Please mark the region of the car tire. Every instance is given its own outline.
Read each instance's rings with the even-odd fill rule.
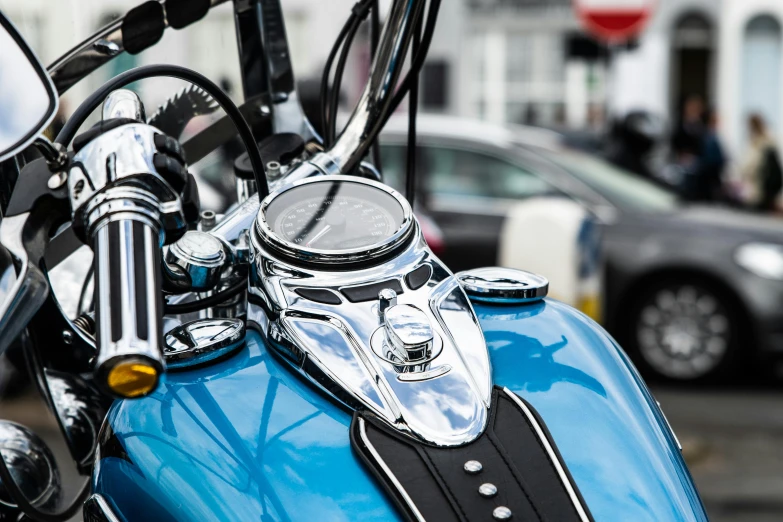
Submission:
[[[628,311],[625,344],[629,354],[639,369],[645,376],[669,381],[690,382],[706,382],[727,379],[735,375],[741,362],[740,353],[743,328],[742,315],[734,297],[711,281],[692,277],[671,277],[657,280],[638,293]]]

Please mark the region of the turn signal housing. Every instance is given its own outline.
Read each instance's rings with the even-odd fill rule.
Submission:
[[[159,378],[159,372],[153,365],[137,360],[121,362],[113,366],[107,375],[106,383],[111,392],[120,397],[125,398],[133,398],[145,396],[151,392],[156,388]]]

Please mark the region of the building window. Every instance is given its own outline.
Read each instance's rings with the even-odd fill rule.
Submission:
[[[533,80],[533,34],[509,34],[506,40],[507,44],[506,57],[507,81],[513,83],[525,83]]]
[[[777,134],[781,129],[780,121],[781,115],[780,93],[781,89],[781,24],[777,19],[769,15],[760,15],[750,20],[745,30],[742,60],[742,84],[741,100],[743,137],[747,139],[746,120],[749,115],[757,112],[766,121],[771,131]]]

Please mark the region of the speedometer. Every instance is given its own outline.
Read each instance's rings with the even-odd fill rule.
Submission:
[[[262,203],[256,230],[263,241],[275,249],[294,256],[301,260],[317,262],[332,262],[370,260],[391,250],[409,235],[412,220],[409,205],[399,194],[384,185],[359,178],[343,176],[331,176],[306,180],[269,196]]]

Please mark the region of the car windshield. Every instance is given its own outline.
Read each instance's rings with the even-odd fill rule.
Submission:
[[[567,170],[574,176],[597,192],[611,203],[623,210],[637,210],[647,212],[656,212],[672,210],[678,206],[678,199],[676,194],[650,181],[641,178],[637,175],[617,167],[599,158],[578,152],[566,150],[546,151],[545,155],[551,160]]]

